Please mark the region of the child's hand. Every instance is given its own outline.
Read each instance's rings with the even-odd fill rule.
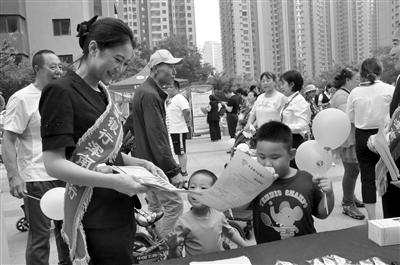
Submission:
[[[178,238],[177,234],[173,232],[170,232],[166,237],[167,243],[170,248],[174,249],[178,247],[181,243]]]
[[[330,179],[326,177],[318,177],[320,178],[316,178],[315,180],[318,186],[323,192],[327,193],[331,193],[333,192],[332,183]]]

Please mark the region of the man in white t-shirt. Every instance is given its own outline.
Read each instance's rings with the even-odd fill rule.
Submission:
[[[49,190],[56,187],[62,187],[66,184],[51,177],[47,173],[44,166],[42,156],[42,146],[40,130],[41,118],[38,109],[42,90],[50,81],[60,78],[62,73],[62,65],[58,57],[51,50],[40,50],[33,56],[32,64],[35,75],[35,81],[12,95],[8,101],[4,121],[4,130],[2,151],[4,162],[7,172],[11,196],[24,199],[24,207],[29,226],[26,253],[26,264],[33,265],[49,264],[50,244],[49,245],[51,223],[49,218],[44,215],[40,208],[40,198]],[[58,254],[59,264],[71,264],[68,248],[61,235],[62,221],[54,221],[55,227],[54,231]]]
[[[179,83],[175,80],[173,85],[168,88],[167,91],[169,97],[167,101],[167,108],[168,126],[172,141],[174,152],[178,157],[181,168],[181,172],[183,176],[187,176],[187,165],[186,144],[186,140],[189,132],[190,122],[190,108],[188,100],[181,94],[179,92]]]

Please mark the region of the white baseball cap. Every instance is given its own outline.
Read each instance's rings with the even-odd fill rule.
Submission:
[[[313,91],[317,91],[317,88],[312,84],[307,85],[304,89],[304,93],[312,92]]]
[[[184,58],[175,58],[168,50],[164,49],[161,49],[156,51],[152,54],[148,63],[148,67],[151,69],[155,66],[161,63],[170,64],[176,64],[180,62]]]

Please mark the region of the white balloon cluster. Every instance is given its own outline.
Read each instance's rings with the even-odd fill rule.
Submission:
[[[315,140],[310,140],[303,143],[299,146],[296,152],[295,159],[297,165],[299,169],[304,170],[315,176],[319,176],[327,172],[332,163],[332,159],[329,153],[329,150],[335,149],[341,146],[347,139],[350,133],[351,125],[347,115],[343,111],[332,108],[328,108],[318,113],[313,122],[312,129]]]

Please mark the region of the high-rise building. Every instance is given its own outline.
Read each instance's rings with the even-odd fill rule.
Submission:
[[[119,8],[118,3],[106,0],[55,1],[50,4],[46,1],[14,0],[16,1],[0,1],[0,39],[9,41],[19,54],[29,57],[41,49],[48,49],[52,50],[63,60],[70,63],[77,59],[81,56],[82,51],[78,44],[76,28],[77,24],[94,16],[94,15],[116,17],[115,13]]]
[[[244,0],[240,1],[230,0],[219,0],[220,10],[221,34],[222,45],[223,63],[225,72],[239,75],[242,74],[254,77],[256,74],[258,55],[259,50],[257,47],[258,43],[257,38],[258,38],[257,21],[255,17],[256,13],[256,3],[259,1]]]
[[[173,0],[123,0],[123,19],[131,28],[135,36],[139,42],[146,44],[151,48],[155,47],[159,41],[170,36],[174,35],[183,37],[187,40],[187,44],[192,47],[196,46],[195,24],[194,5],[194,0],[177,1]]]
[[[304,76],[312,78],[329,69],[335,64],[347,64],[360,63],[366,58],[372,55],[377,48],[391,44],[391,37],[396,24],[400,22],[400,0],[365,0],[361,1],[345,0],[336,1],[320,0],[268,0],[262,1],[240,0],[220,0],[221,35],[223,50],[223,62],[225,72],[236,74],[249,73],[256,78],[262,71],[273,71],[279,74],[290,69],[296,69],[302,72]],[[245,46],[247,39],[251,39],[250,50]],[[246,58],[250,58],[247,63]]]
[[[400,2],[397,0],[376,0],[376,20],[377,40],[376,47],[386,47],[392,45],[392,36],[396,28],[396,26],[400,25]]]
[[[208,63],[214,67],[217,72],[222,72],[223,70],[222,57],[222,52],[221,43],[213,41],[206,41],[203,46],[203,50],[202,51],[203,55],[203,59],[205,63]]]

